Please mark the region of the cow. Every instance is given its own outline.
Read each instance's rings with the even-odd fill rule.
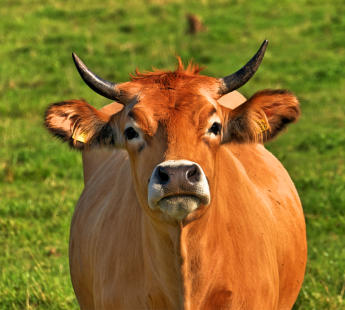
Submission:
[[[128,82],[114,83],[103,79],[95,74],[73,53],[73,59],[82,78],[92,90],[115,102],[98,111],[83,100],[73,100],[52,104],[46,111],[45,125],[52,133],[83,153],[85,186],[75,210],[71,225],[69,250],[71,279],[81,309],[280,309],[292,309],[304,279],[307,253],[305,222],[300,199],[293,183],[284,167],[264,146],[289,124],[297,120],[300,114],[299,102],[294,94],[286,90],[261,90],[247,100],[236,90],[247,82],[257,70],[263,58],[268,43],[266,39],[255,55],[239,70],[223,78],[217,78],[201,75],[199,66],[191,63],[186,68],[180,59],[175,71],[136,72]]]

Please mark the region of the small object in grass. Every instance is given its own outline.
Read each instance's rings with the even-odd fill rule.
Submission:
[[[47,254],[49,255],[47,256],[60,256],[60,254],[55,247],[53,247],[49,249]]]
[[[193,35],[199,32],[206,31],[207,29],[203,24],[201,20],[197,15],[189,13],[186,16],[188,22],[188,26],[187,33]]]

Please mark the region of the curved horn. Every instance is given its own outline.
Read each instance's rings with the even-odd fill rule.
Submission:
[[[264,40],[261,46],[257,52],[248,63],[236,72],[230,75],[220,79],[222,85],[219,92],[223,95],[237,89],[246,83],[255,73],[260,65],[265,53],[268,44],[268,40]]]
[[[118,100],[119,102],[120,92],[117,88],[116,84],[105,80],[99,77],[89,70],[87,67],[75,53],[72,53],[73,60],[80,75],[86,84],[93,90],[99,94],[109,99]]]

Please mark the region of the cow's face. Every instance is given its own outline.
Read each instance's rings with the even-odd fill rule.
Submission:
[[[184,71],[182,64],[175,72],[156,72],[145,74],[139,74],[129,82],[118,85],[112,84],[95,76],[81,63],[77,67],[85,81],[98,92],[109,98],[116,98],[126,105],[123,110],[109,117],[83,101],[70,101],[52,105],[46,112],[46,127],[57,136],[69,142],[72,147],[81,149],[106,146],[126,149],[130,158],[133,178],[138,198],[142,206],[151,216],[168,221],[190,221],[203,215],[211,204],[215,188],[216,166],[222,164],[217,162],[217,152],[225,143],[260,143],[272,138],[289,123],[295,120],[299,114],[298,102],[295,96],[286,91],[263,91],[256,94],[245,103],[233,110],[220,106],[217,101],[221,95],[229,91],[228,84],[242,85],[235,74],[222,79],[217,79],[199,75],[197,67],[189,67]],[[248,79],[246,67],[239,75]]]
[[[204,88],[217,90],[217,80],[205,77],[187,78],[181,83],[162,88],[160,83],[140,87],[140,94],[137,98],[137,103],[123,111],[124,116],[120,126],[123,137],[123,145],[127,150],[130,156],[134,181],[139,199],[142,205],[151,212],[166,219],[181,220],[193,212],[189,218],[194,218],[200,215],[210,203],[217,151],[221,143],[223,120],[222,110],[213,97],[205,92]],[[201,87],[204,82],[208,87]],[[190,86],[185,88],[185,84]]]

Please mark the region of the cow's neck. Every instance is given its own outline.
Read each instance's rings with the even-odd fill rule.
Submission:
[[[206,290],[210,287],[209,283],[203,282],[207,279],[214,278],[212,273],[216,273],[221,272],[219,266],[219,257],[209,257],[210,251],[210,245],[216,254],[219,244],[211,242],[207,236],[214,235],[214,232],[206,232],[208,226],[207,224],[214,215],[209,212],[202,217],[198,219],[197,223],[192,222],[185,226],[179,225],[170,225],[166,223],[154,222],[148,217],[144,216],[143,223],[143,246],[144,254],[145,276],[147,280],[147,287],[151,301],[162,306],[156,308],[183,309],[195,309],[200,308],[199,297],[203,300],[208,299],[212,302],[212,293],[208,298]],[[215,294],[223,300],[231,298],[231,292],[222,286]],[[221,236],[219,235],[217,241],[221,243]],[[200,292],[200,288],[205,289]],[[220,218],[218,222],[220,224]]]
[[[230,308],[232,297],[232,292],[225,281],[227,272],[224,267],[230,264],[230,261],[225,262],[224,257],[229,257],[224,249],[231,249],[231,245],[224,246],[225,241],[224,236],[225,229],[225,224],[221,216],[214,212],[215,208],[211,205],[209,211],[197,220],[190,223],[184,227],[181,232],[181,255],[183,259],[182,270],[182,275],[184,287],[184,309],[209,309],[213,308],[226,309]],[[221,249],[223,256],[219,255]],[[217,223],[217,225],[212,225],[212,223]]]
[[[183,298],[184,292],[183,281],[181,272],[182,260],[180,247],[181,229],[180,225],[171,225],[164,223],[156,222],[144,214],[142,222],[144,261],[145,285],[148,295],[148,301],[154,308],[163,309],[183,309]]]

